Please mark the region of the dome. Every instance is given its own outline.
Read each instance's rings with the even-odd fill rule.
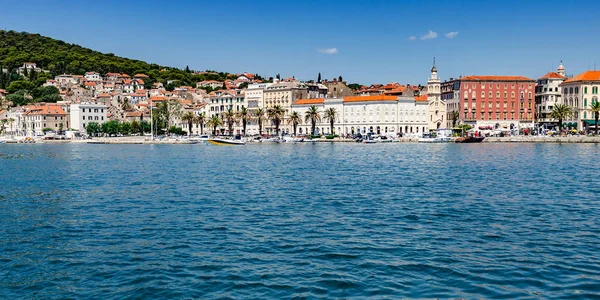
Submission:
[[[557,70],[562,71],[566,70],[565,69],[562,63],[562,60],[558,68],[557,69]]]
[[[431,72],[437,72],[437,69],[435,65],[434,65],[431,70]]]

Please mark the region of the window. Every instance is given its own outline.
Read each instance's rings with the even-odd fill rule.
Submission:
[[[511,102],[511,108],[514,108],[515,107],[515,103],[513,102]]]
[[[496,92],[496,98],[500,98],[500,92]]]
[[[488,104],[488,107],[491,108],[493,107],[493,104],[491,100]]]
[[[507,95],[508,95],[506,91],[504,93],[504,99],[507,99]],[[514,91],[513,94],[514,96]]]
[[[489,92],[489,98],[492,98],[492,94],[493,96],[492,92]]]
[[[485,117],[485,113],[483,112],[481,112],[481,119],[484,119]]]
[[[511,93],[511,98],[514,98],[515,97],[515,93],[513,90]]]
[[[481,104],[481,108],[485,108],[485,104],[482,100]]]
[[[499,120],[500,116],[499,112],[496,112],[496,120]]]
[[[588,92],[587,87],[584,87],[584,94],[587,94]]]
[[[485,92],[481,92],[481,98],[485,98]]]
[[[587,100],[588,99],[584,98],[584,107],[587,107]]]
[[[507,103],[505,100],[504,105],[504,106],[502,107],[507,108]]]

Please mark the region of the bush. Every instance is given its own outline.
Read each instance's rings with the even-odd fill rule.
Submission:
[[[172,134],[179,135],[185,135],[188,133],[185,131],[183,131],[181,127],[171,126],[170,128],[169,126],[168,132]]]
[[[337,137],[339,137],[339,135],[335,134],[333,135],[328,135],[327,134],[326,139],[333,139]]]

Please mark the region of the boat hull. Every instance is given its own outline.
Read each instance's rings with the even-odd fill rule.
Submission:
[[[235,140],[217,139],[208,139],[207,141],[209,144],[223,146],[227,146],[244,145],[245,143],[246,142]]]
[[[455,143],[481,143],[484,139],[484,137],[468,137],[466,138],[460,138],[456,139]]]

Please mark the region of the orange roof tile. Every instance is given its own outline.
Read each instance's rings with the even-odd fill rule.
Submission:
[[[563,82],[565,83],[581,81],[600,81],[600,71],[594,71],[590,70],[568,79]]]
[[[370,96],[354,96],[344,97],[344,102],[354,102],[373,101],[397,101],[399,97],[393,96],[377,95],[374,95]]]
[[[471,76],[466,76],[459,78],[463,81],[533,81],[533,79],[527,77],[521,76],[483,76],[473,75]]]
[[[96,83],[94,82],[85,82],[84,85],[87,86],[91,86],[89,87],[93,86],[96,86]]]
[[[32,106],[27,113],[27,114],[44,115],[66,115],[66,112],[60,106],[56,105],[42,105],[40,106]]]
[[[317,98],[313,99],[301,99],[294,102],[294,105],[306,105],[323,104],[324,102],[324,98]]]
[[[558,78],[556,79],[566,78],[566,77],[555,72],[550,72],[540,78],[538,79],[551,79]]]
[[[163,96],[152,96],[151,99],[153,101],[166,101],[167,99],[167,97]]]
[[[415,101],[427,101],[428,99],[427,95],[419,95],[421,96],[416,96],[414,97]]]
[[[135,74],[134,77],[143,78],[148,78],[148,76],[144,74]]]

